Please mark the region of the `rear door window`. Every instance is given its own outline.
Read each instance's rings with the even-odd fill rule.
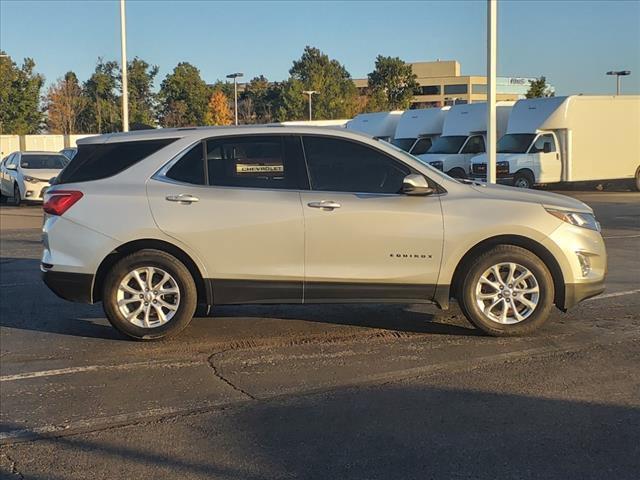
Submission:
[[[110,177],[123,171],[177,140],[175,137],[167,139],[161,139],[134,141],[129,141],[113,143],[79,145],[77,154],[61,173],[58,177],[56,184],[81,182],[101,179]]]

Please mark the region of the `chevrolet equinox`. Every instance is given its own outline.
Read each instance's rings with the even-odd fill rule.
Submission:
[[[175,334],[187,326],[199,306],[241,304],[370,302],[433,303],[446,310],[454,297],[469,321],[489,335],[504,336],[528,334],[544,323],[554,305],[563,311],[603,291],[607,255],[599,226],[590,207],[570,197],[453,179],[390,144],[346,130],[306,127],[264,126],[170,129],[98,136],[80,140],[78,152],[45,195],[41,270],[47,286],[63,299],[91,303],[102,301],[107,318],[120,332],[137,339],[155,339]]]

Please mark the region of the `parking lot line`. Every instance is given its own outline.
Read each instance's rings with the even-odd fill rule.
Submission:
[[[206,365],[206,361],[202,360],[193,360],[191,361],[157,361],[137,362],[124,364],[100,365],[94,365],[74,367],[22,373],[17,374],[0,376],[0,382],[5,382],[29,379],[62,375],[95,371],[114,370],[127,370],[141,368],[155,368],[159,367],[168,368],[177,368],[188,367],[196,365]]]
[[[635,290],[631,290],[619,292],[614,292],[607,294],[599,295],[595,297],[586,300],[587,302],[604,299],[635,294],[640,293],[640,289],[633,289]]]

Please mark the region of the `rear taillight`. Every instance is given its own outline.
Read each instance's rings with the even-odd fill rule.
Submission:
[[[57,190],[45,193],[45,200],[43,206],[44,211],[49,214],[54,215],[61,216],[83,196],[83,193],[79,191],[63,190]]]

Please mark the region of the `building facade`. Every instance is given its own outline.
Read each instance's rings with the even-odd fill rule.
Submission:
[[[416,75],[419,86],[419,92],[412,100],[411,108],[425,108],[467,103],[485,102],[487,93],[487,80],[485,76],[464,76],[460,74],[460,63],[456,61],[410,62],[413,71]],[[530,86],[529,82],[537,79],[528,77],[498,77],[496,81],[497,91],[497,100],[516,100],[524,98]],[[367,79],[353,79],[361,95],[366,95],[367,89]],[[554,90],[551,85],[549,89]]]

